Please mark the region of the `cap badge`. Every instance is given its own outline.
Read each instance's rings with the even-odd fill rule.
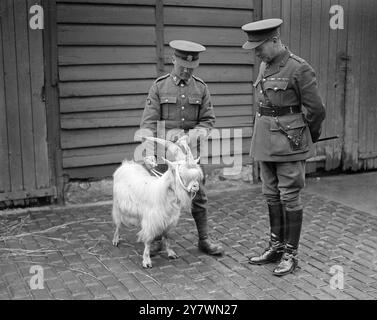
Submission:
[[[191,62],[193,60],[193,56],[192,55],[188,55],[187,57],[187,61]]]

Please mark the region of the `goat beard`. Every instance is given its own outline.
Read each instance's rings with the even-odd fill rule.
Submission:
[[[175,194],[178,201],[178,204],[181,209],[181,211],[186,212],[191,212],[192,202],[193,198],[192,197],[193,194],[184,189],[179,181],[175,180],[175,188],[172,190],[175,190]],[[200,175],[199,180],[203,179],[202,178],[202,175]]]
[[[184,189],[183,188],[178,181],[175,181],[175,185],[174,187],[176,199],[181,210],[181,211],[186,212],[190,212],[191,210],[192,199],[191,198],[191,194]]]

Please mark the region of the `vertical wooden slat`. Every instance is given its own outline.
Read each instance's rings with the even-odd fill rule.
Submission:
[[[302,5],[301,0],[291,0],[291,8],[292,8],[291,12],[290,31],[291,29],[290,36],[290,46],[293,53],[298,55],[299,56],[301,55],[300,48],[300,36],[301,30],[300,26],[301,8]]]
[[[362,16],[360,12],[361,7],[358,2],[350,1],[349,4],[349,20],[348,31],[347,50],[349,59],[348,63],[346,87],[345,125],[344,143],[344,152],[343,169],[358,169],[358,160],[359,120],[360,94],[359,89],[360,81],[360,77],[361,45],[361,40],[360,33],[362,20]]]
[[[291,4],[290,0],[282,0],[281,17],[283,19],[283,23],[281,27],[281,37],[284,43],[291,49],[290,44],[290,25],[291,21],[290,20]]]
[[[333,141],[334,151],[334,156],[333,160],[332,169],[338,168],[341,164],[343,145],[345,113],[345,97],[346,83],[347,61],[347,29],[338,29],[337,32],[336,66],[335,89],[335,112],[338,116],[334,118],[335,122],[335,127],[336,129],[335,134],[339,134],[340,138]],[[337,3],[343,7],[344,11],[344,20],[345,26],[348,26],[348,18],[347,18],[349,10],[348,5],[348,0],[342,0]]]
[[[262,1],[263,19],[267,19],[272,18],[272,4],[273,0],[262,0]]]
[[[20,133],[19,117],[18,94],[17,71],[16,51],[14,46],[15,40],[14,19],[13,0],[8,0],[4,4],[5,6],[3,38],[4,58],[4,71],[5,77],[4,77],[6,97],[6,107],[7,119],[8,135],[9,155],[11,183],[11,191],[23,190],[22,164],[21,159],[21,146],[19,133]]]
[[[321,37],[320,39],[321,29],[321,21],[319,17],[321,16],[321,1],[311,1],[311,17],[310,50],[310,57],[309,62],[314,69],[316,73],[317,81],[320,85],[321,81],[320,68],[320,58],[321,54],[320,49]],[[316,151],[318,155],[324,154],[324,143],[316,143]]]
[[[301,4],[302,5],[300,22],[300,56],[306,60],[311,64],[310,57],[311,43],[310,39],[311,31],[311,23],[312,25],[311,16],[311,0],[303,0]]]
[[[277,0],[273,1],[272,0],[271,7],[272,18],[280,18],[281,16],[281,1],[275,1]]]
[[[62,154],[60,142],[60,109],[59,105],[58,78],[58,56],[57,33],[57,22],[56,1],[42,0],[42,4],[45,11],[45,29],[43,35],[45,75],[46,112],[48,139],[48,155],[51,168],[51,181],[52,185],[56,186],[57,192],[57,203],[63,203],[64,199],[64,192],[63,194],[64,182],[62,161]]]
[[[373,141],[372,150],[376,156],[377,152],[377,112],[375,112],[377,102],[377,91],[373,89],[373,96],[369,95],[370,103],[370,107],[372,110],[370,118],[373,125],[371,131],[372,131]],[[370,79],[374,82],[370,84],[371,88],[377,88],[377,81],[374,68],[377,63],[377,45],[376,41],[372,40],[369,44],[372,46],[370,51],[371,55],[371,59],[369,60],[368,77]],[[371,7],[370,10],[371,17],[375,17],[371,21],[371,27],[369,30],[369,39],[375,39],[377,32],[377,21],[375,18],[377,15],[377,5],[376,1],[370,0]],[[377,168],[377,157],[374,157],[372,165],[373,170]]]
[[[328,108],[328,118],[331,123],[327,128],[326,133],[329,137],[337,134],[337,130],[339,117],[339,113],[337,112],[335,100],[335,89],[336,61],[337,39],[337,30],[331,29],[328,24],[328,43],[327,54],[328,56],[326,69],[327,73],[327,96],[326,101]],[[334,168],[335,164],[334,156],[334,145],[338,142],[331,140],[326,142],[326,153],[327,157],[325,167],[326,170],[330,170]],[[332,1],[327,2],[325,8],[329,13],[330,7],[336,2],[331,0]]]
[[[31,77],[31,82],[32,114],[34,138],[35,163],[36,183],[36,188],[46,188],[50,186],[50,173],[48,160],[47,139],[47,129],[45,104],[42,100],[42,90],[44,85],[43,48],[42,30],[33,30],[29,28],[30,71]],[[41,5],[41,0],[27,0],[28,8],[35,4]]]
[[[164,66],[164,7],[163,0],[156,0],[155,11],[156,25],[155,29],[156,35],[156,45],[157,63],[156,68],[157,66],[157,72],[158,76],[160,76],[165,73]]]
[[[4,72],[3,57],[3,24],[4,18],[0,15],[0,192],[9,192],[10,190],[9,162],[8,157],[8,147],[7,124],[7,117],[6,110],[5,91]],[[0,11],[3,11],[2,5],[5,3],[1,2],[0,5]]]
[[[33,120],[31,106],[31,95],[30,90],[31,86],[30,79],[29,53],[28,28],[28,21],[26,1],[24,0],[14,0],[15,20],[16,51],[17,63],[18,92],[19,102],[20,132],[21,139],[22,159],[24,187],[27,191],[35,187],[35,177],[34,147]]]
[[[377,81],[375,80],[376,76],[375,72],[377,59],[375,51],[376,47],[373,43],[376,36],[376,28],[372,27],[376,17],[376,13],[373,9],[373,4],[371,0],[364,1],[362,11],[363,20],[362,33],[362,53],[361,63],[360,102],[361,109],[360,107],[361,118],[360,129],[362,129],[361,136],[362,145],[359,149],[360,153],[365,153],[369,154],[374,151],[374,137],[376,133],[376,123],[374,117],[372,116],[376,111],[376,87]],[[372,169],[374,160],[370,158],[370,159],[364,161],[363,167],[367,170]]]
[[[326,106],[326,111],[327,113],[326,118],[322,126],[322,136],[324,137],[328,136],[328,127],[331,126],[331,107],[328,102],[327,98],[328,76],[328,63],[329,55],[328,57],[329,39],[329,0],[321,0],[320,25],[321,26],[320,30],[319,61],[319,69],[317,70],[320,79],[319,84],[319,88],[321,96]],[[324,143],[325,153],[329,153],[328,148],[326,143]]]

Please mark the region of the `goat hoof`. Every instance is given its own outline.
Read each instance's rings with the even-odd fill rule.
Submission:
[[[142,265],[143,265],[144,268],[152,268],[152,264],[150,260],[149,262],[143,261]]]
[[[176,259],[180,257],[175,253],[170,253],[169,255],[168,253],[168,258],[171,259]]]
[[[119,242],[114,241],[112,242],[113,246],[114,246],[118,247],[119,243]]]

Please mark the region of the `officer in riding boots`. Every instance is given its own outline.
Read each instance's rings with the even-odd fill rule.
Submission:
[[[243,49],[254,49],[256,56],[262,60],[257,78],[254,84],[257,108],[252,140],[251,153],[255,161],[259,161],[262,184],[262,192],[266,199],[268,207],[270,227],[270,235],[269,246],[260,256],[252,257],[249,262],[256,265],[277,262],[279,263],[273,271],[273,275],[280,276],[293,272],[298,264],[297,252],[299,244],[303,214],[303,206],[300,199],[300,192],[305,184],[305,160],[314,155],[314,145],[321,133],[321,125],[325,117],[325,109],[318,91],[316,78],[313,68],[303,59],[293,54],[280,40],[279,26],[284,22],[280,19],[266,19],[242,25],[242,30],[247,33],[248,39],[243,45]],[[306,110],[306,115],[302,111],[302,105]]]
[[[168,43],[174,50],[174,54],[172,58],[173,68],[170,74],[167,74],[156,79],[149,91],[140,126],[142,128],[151,130],[156,137],[157,133],[157,121],[165,121],[165,132],[177,132],[171,138],[177,138],[183,134],[188,134],[190,139],[190,148],[197,146],[197,139],[201,136],[207,136],[214,125],[215,121],[215,116],[208,88],[204,81],[193,75],[193,70],[199,66],[199,53],[207,49],[203,46],[193,42],[181,40],[175,40]],[[220,245],[213,242],[208,238],[207,213],[207,198],[203,183],[193,199],[192,208],[192,215],[195,221],[197,227],[199,239],[198,246],[201,251],[211,255],[219,255],[223,253],[223,249]],[[156,239],[152,244],[151,254],[161,250],[161,243],[160,239]],[[167,165],[160,165],[154,168],[160,171],[167,171]]]

